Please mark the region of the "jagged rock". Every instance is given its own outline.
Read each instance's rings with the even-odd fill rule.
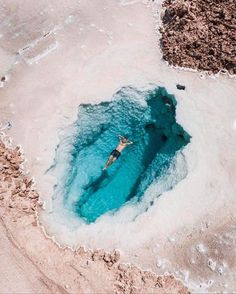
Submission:
[[[25,179],[25,183],[27,188],[32,186],[33,182],[33,180],[31,179],[29,180]]]
[[[104,259],[105,254],[105,250],[101,249],[97,250],[95,250],[92,255],[92,260],[93,260],[95,261]]]
[[[165,0],[163,4],[165,10],[162,16],[163,27],[160,29],[161,35],[161,43],[163,54],[163,58],[172,65],[202,70],[214,73],[221,71],[236,75],[236,49],[235,51],[236,41],[235,37],[236,31],[236,1],[227,0],[223,1],[213,0],[184,0],[184,4],[182,0]]]
[[[110,258],[111,259],[109,254],[107,253],[105,253],[103,258],[105,262],[110,262]]]
[[[121,271],[125,271],[126,269],[126,265],[122,264],[119,264],[118,269]]]
[[[18,193],[19,192],[17,188],[16,190],[13,190],[11,194],[12,197],[15,197]]]
[[[120,258],[120,252],[116,250],[115,249],[111,255],[111,261],[114,263],[118,262]]]
[[[97,261],[100,260],[101,257],[100,256],[98,252],[96,250],[92,255],[92,259],[93,261]]]
[[[105,254],[105,250],[104,249],[100,249],[96,252],[98,252],[99,256],[103,258]]]
[[[39,197],[39,196],[36,192],[32,192],[29,194],[29,198],[32,199],[38,199]]]
[[[76,254],[81,255],[85,254],[86,252],[86,251],[84,247],[80,247],[76,250]]]
[[[21,191],[24,192],[26,191],[26,187],[27,188],[25,183],[23,182],[21,185]]]
[[[156,285],[160,288],[164,287],[163,286],[162,284],[161,277],[158,277],[156,281]]]
[[[21,192],[18,194],[20,197],[25,197],[26,196],[25,193]]]

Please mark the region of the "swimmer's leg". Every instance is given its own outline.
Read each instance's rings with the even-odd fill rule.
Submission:
[[[117,159],[117,158],[112,155],[110,155],[109,159],[108,159],[104,168],[102,169],[105,170]]]

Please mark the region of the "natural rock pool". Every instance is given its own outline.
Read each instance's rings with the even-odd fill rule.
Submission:
[[[89,223],[93,222],[103,214],[110,211],[115,212],[129,200],[140,202],[145,191],[157,178],[166,173],[177,151],[183,148],[190,141],[190,137],[175,120],[176,101],[173,95],[168,94],[164,88],[157,87],[151,90],[140,91],[131,87],[125,87],[116,93],[110,102],[104,102],[95,105],[85,104],[79,106],[78,118],[73,127],[73,134],[65,135],[58,148],[54,167],[60,166],[62,177],[54,193],[62,193],[64,206],[76,215]],[[126,136],[135,143],[123,151],[119,159],[106,171],[102,170],[111,151],[118,145],[118,134]]]

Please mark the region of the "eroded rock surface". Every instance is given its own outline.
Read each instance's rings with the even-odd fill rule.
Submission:
[[[167,0],[163,2],[164,11],[162,18],[163,25],[161,29],[161,44],[163,52],[163,58],[168,61],[171,65],[196,69],[216,73],[220,71],[227,72],[231,74],[236,74],[236,1],[232,0],[219,1],[219,0]]]

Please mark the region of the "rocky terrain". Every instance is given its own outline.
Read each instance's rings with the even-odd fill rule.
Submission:
[[[161,42],[164,60],[168,61],[171,65],[201,70],[211,73],[226,72],[230,74],[236,74],[236,0],[227,0],[223,1],[217,0],[167,0],[163,2],[164,11],[162,15]]]
[[[5,292],[4,284],[4,280],[7,279],[7,288],[22,291],[50,293],[76,293],[80,292],[101,293],[170,293],[188,293],[187,289],[178,281],[172,276],[158,276],[151,272],[141,270],[134,266],[119,263],[120,255],[119,251],[108,253],[101,249],[94,251],[86,250],[82,247],[75,251],[68,249],[63,249],[58,246],[50,239],[46,237],[37,222],[37,210],[41,209],[38,199],[38,194],[34,187],[33,181],[28,176],[24,174],[22,165],[23,159],[20,148],[10,148],[2,141],[0,141],[0,218],[0,236],[7,236],[0,249],[4,251],[3,244],[6,248],[6,253],[2,252],[3,256],[0,267],[1,272],[5,273],[0,277],[0,292]],[[19,285],[11,287],[10,282],[15,283],[15,277],[11,279],[11,276],[15,275],[15,263],[20,269]],[[10,262],[4,262],[7,252],[11,252]],[[29,288],[26,288],[26,283],[30,283]],[[1,268],[6,266],[5,263],[8,263],[7,268]]]

